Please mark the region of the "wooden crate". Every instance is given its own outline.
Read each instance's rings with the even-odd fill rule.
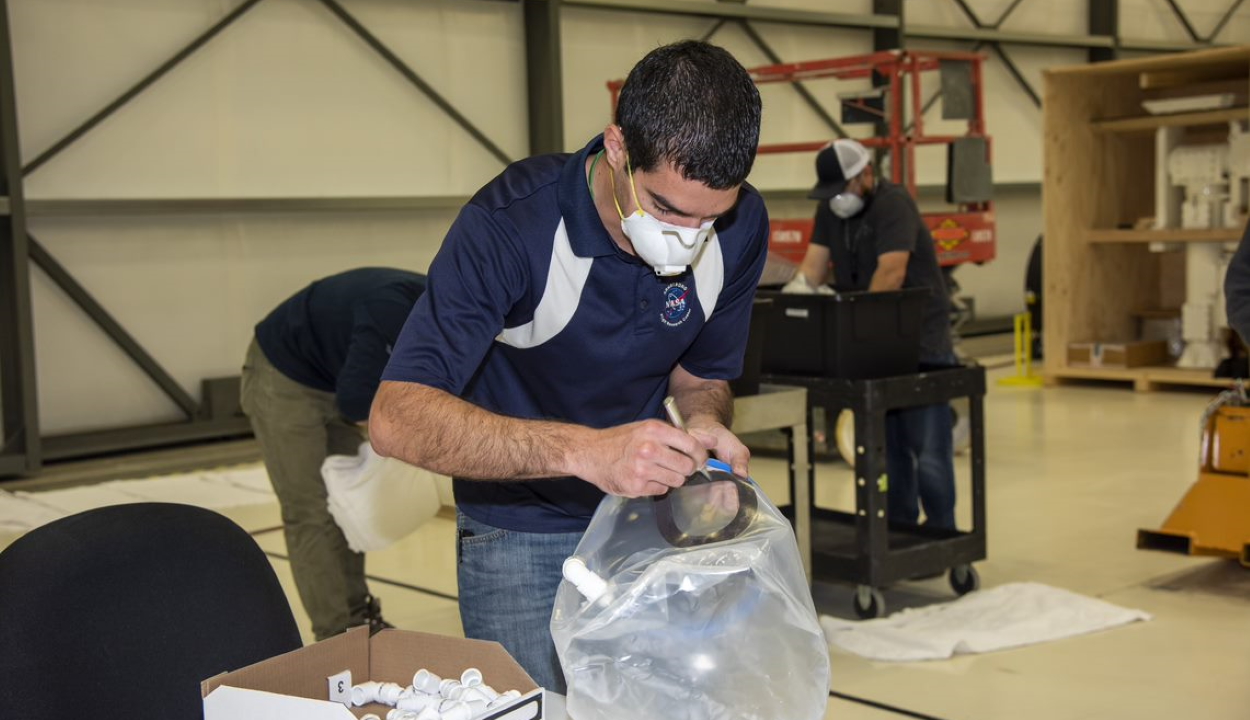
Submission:
[[[1155,127],[1175,127],[1217,131],[1231,119],[1250,118],[1247,107],[1152,117],[1142,108],[1142,100],[1161,87],[1202,87],[1205,83],[1250,84],[1250,46],[1054,69],[1045,73],[1044,100],[1044,339],[1046,351],[1043,371],[1049,385],[1071,380],[1128,381],[1141,390],[1172,386],[1218,387],[1229,384],[1203,372],[1166,367],[1120,368],[1073,367],[1068,363],[1066,349],[1073,343],[1136,336],[1136,314],[1145,309],[1176,308],[1184,302],[1184,252],[1153,252],[1152,243],[1233,242],[1241,238],[1241,230],[1136,230],[1139,220],[1155,212]]]

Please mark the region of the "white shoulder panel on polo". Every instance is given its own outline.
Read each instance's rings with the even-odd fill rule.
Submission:
[[[579,257],[573,252],[562,217],[555,233],[551,258],[544,290],[531,321],[513,328],[505,328],[496,338],[499,342],[521,349],[533,348],[546,342],[563,330],[575,314],[593,262],[593,257]]]
[[[703,249],[696,258],[692,265],[694,273],[697,296],[704,314],[705,322],[711,318],[724,283],[724,259],[718,236],[714,228]]]

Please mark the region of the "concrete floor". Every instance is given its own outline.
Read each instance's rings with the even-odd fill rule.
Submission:
[[[905,664],[873,663],[835,649],[831,683],[835,692],[888,707],[874,707],[854,700],[830,699],[827,717],[841,720],[923,717],[957,720],[1128,718],[1244,720],[1250,712],[1250,572],[1230,562],[1138,551],[1134,547],[1136,529],[1158,526],[1196,478],[1199,418],[1210,396],[1202,393],[1139,394],[1120,387],[1066,387],[1038,390],[992,387],[987,402],[989,558],[978,566],[984,588],[1019,581],[1041,582],[1151,613],[1153,620],[1091,635],[1036,646],[945,661]],[[400,627],[452,635],[462,634],[455,600],[454,521],[439,516],[397,546],[369,556],[368,569],[388,620]],[[309,629],[293,589],[275,506],[245,509],[235,516],[269,553],[306,633]],[[900,584],[884,591],[890,611],[947,601],[953,596],[944,578]],[[839,461],[819,464],[817,501],[821,506],[848,509],[853,498],[850,469]],[[822,582],[813,590],[820,612],[850,618],[852,588]],[[781,460],[758,457],[752,473],[774,499],[785,503],[784,465]],[[959,465],[961,497],[967,498],[966,457]],[[969,524],[969,508],[961,502],[960,522]],[[990,383],[1008,371],[994,370]]]
[[[1172,393],[1139,394],[1121,388],[1077,387],[1028,390],[993,387],[987,399],[989,558],[978,565],[984,588],[1021,580],[1045,583],[1153,614],[1153,621],[1042,645],[946,661],[906,664],[874,663],[834,650],[831,687],[837,692],[944,720],[1045,720],[1091,718],[1179,718],[1245,720],[1250,709],[1250,573],[1234,563],[1138,551],[1134,547],[1136,529],[1158,526],[1195,479],[1199,417],[1208,399],[1204,394]],[[404,628],[454,635],[461,634],[455,596],[454,521],[439,517],[399,545],[369,557],[368,569],[388,620]],[[944,578],[902,584],[884,592],[891,610],[949,600],[952,596]],[[818,468],[818,504],[847,509],[852,499],[849,467],[826,462]],[[814,593],[821,612],[850,618],[851,588],[820,583]],[[831,698],[827,717],[842,720],[902,717],[898,712]],[[752,473],[775,498],[785,498],[784,467],[778,459],[756,459]],[[280,530],[259,534],[258,542],[277,555],[285,551]],[[273,564],[294,599],[288,566],[276,557]],[[967,497],[967,467],[960,467],[962,497]],[[969,523],[969,509],[961,504],[961,524]]]

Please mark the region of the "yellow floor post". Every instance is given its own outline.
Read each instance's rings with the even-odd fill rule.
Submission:
[[[1014,329],[1013,333],[1015,374],[998,380],[998,384],[1005,386],[1028,387],[1042,387],[1043,379],[1033,372],[1032,359],[1033,333],[1030,313],[1026,312],[1014,316]]]

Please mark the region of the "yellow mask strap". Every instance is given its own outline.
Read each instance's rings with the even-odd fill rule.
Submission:
[[[630,185],[631,195],[639,212],[641,212],[641,207],[637,196],[628,155],[626,157],[627,171],[630,181]],[[609,173],[612,189],[613,200],[619,215],[623,220],[625,216],[617,198],[614,173]]]

